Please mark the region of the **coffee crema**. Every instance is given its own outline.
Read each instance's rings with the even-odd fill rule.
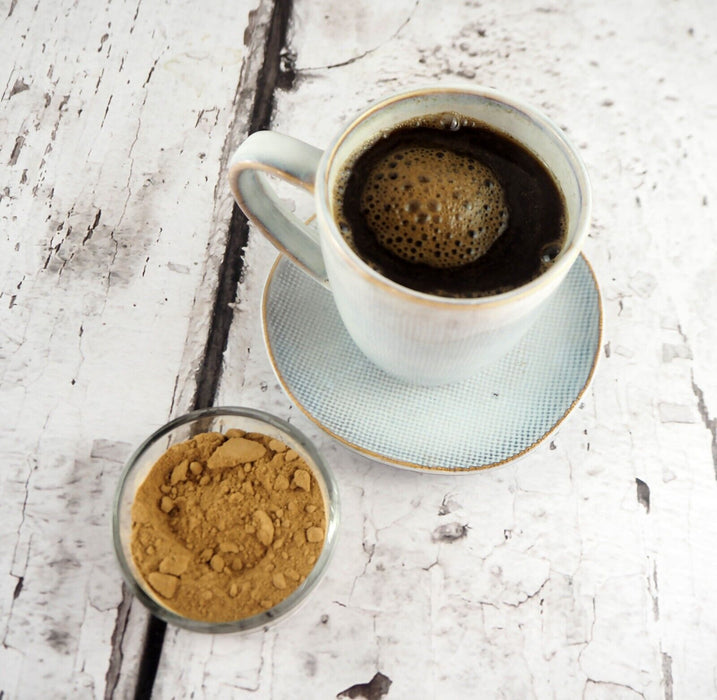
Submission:
[[[344,239],[365,262],[382,275],[406,287],[434,295],[461,298],[486,296],[514,289],[536,278],[555,260],[566,240],[566,216],[564,199],[552,176],[534,154],[504,134],[455,114],[440,114],[401,123],[351,158],[339,176],[333,195],[336,215]]]

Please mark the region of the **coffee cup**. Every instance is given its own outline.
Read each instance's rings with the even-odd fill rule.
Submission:
[[[269,131],[254,132],[238,147],[229,164],[229,181],[238,206],[281,252],[330,291],[347,332],[370,361],[389,374],[412,384],[436,385],[464,380],[508,353],[526,333],[570,269],[579,254],[590,224],[591,196],[586,170],[576,149],[554,123],[531,106],[489,88],[437,87],[418,89],[384,99],[357,116],[321,150],[289,136]],[[275,175],[314,194],[316,225],[302,223],[280,200],[266,175]],[[512,163],[516,154],[554,184],[547,201],[516,186]],[[533,210],[542,211],[543,223],[532,225]],[[522,270],[523,259],[537,258],[531,270]],[[452,133],[463,139],[454,149]],[[361,248],[359,228],[369,248]],[[500,267],[502,276],[491,277]]]

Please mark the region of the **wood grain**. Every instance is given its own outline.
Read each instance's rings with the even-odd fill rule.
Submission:
[[[0,451],[6,462],[0,473],[0,697],[131,697],[137,684],[148,616],[122,587],[110,541],[110,503],[123,462],[137,443],[169,417],[200,403],[252,405],[288,419],[309,435],[336,471],[343,502],[343,530],[330,571],[303,608],[282,625],[242,636],[203,636],[167,628],[152,697],[347,697],[359,693],[391,698],[717,698],[717,595],[714,584],[717,492],[717,361],[715,208],[717,141],[717,6],[697,0],[652,3],[429,0],[336,3],[323,0],[181,3],[6,0],[0,7],[0,53],[4,74],[0,104],[0,223]],[[521,460],[501,469],[465,476],[417,474],[374,463],[339,446],[290,403],[273,374],[261,337],[260,296],[276,252],[253,228],[242,259],[240,237],[228,246],[232,206],[224,169],[229,153],[251,130],[268,126],[323,148],[339,126],[376,99],[417,84],[488,84],[532,102],[558,122],[583,153],[594,188],[594,219],[585,252],[601,285],[605,322],[601,359],[591,388],[558,433]],[[283,187],[280,193],[302,214],[312,208],[298,193]],[[240,285],[226,279],[226,259],[243,264]],[[436,536],[447,525],[466,534],[454,541]]]
[[[371,463],[335,444],[282,396],[261,346],[259,307],[262,287],[275,253],[263,239],[251,237],[220,392],[220,402],[257,405],[289,418],[315,439],[338,473],[343,499],[342,539],[329,575],[307,606],[284,626],[240,639],[215,639],[198,653],[194,640],[179,632],[166,641],[156,694],[169,698],[178,661],[193,652],[197,664],[183,669],[182,680],[210,695],[224,687],[241,697],[258,693],[285,699],[309,688],[314,697],[333,697],[382,673],[392,682],[386,697],[686,698],[715,696],[715,595],[713,588],[716,483],[713,444],[717,385],[710,371],[717,333],[713,315],[705,312],[715,294],[712,192],[716,180],[707,155],[714,152],[717,114],[705,79],[717,76],[715,9],[701,3],[632,6],[584,1],[563,7],[538,3],[406,2],[376,6],[356,2],[338,17],[331,2],[296,2],[286,55],[292,66],[292,89],[278,91],[273,128],[322,147],[339,126],[375,99],[419,83],[479,83],[501,88],[536,104],[561,125],[581,149],[592,178],[596,204],[587,253],[602,288],[605,317],[604,349],[591,390],[557,435],[521,461],[497,471],[459,478],[406,473]],[[468,526],[467,536],[447,545],[431,535],[445,523]]]
[[[123,461],[138,442],[173,414],[189,408],[207,337],[208,323],[231,210],[223,168],[237,109],[245,98],[237,89],[249,55],[244,35],[254,3],[80,3],[18,2],[4,8],[0,49],[5,76],[2,100],[0,155],[6,177],[0,198],[2,291],[1,441],[5,464],[0,480],[4,516],[0,531],[0,568],[3,573],[0,595],[0,695],[37,697],[51,687],[59,697],[125,695],[134,687],[147,616],[124,590],[111,547],[110,526],[112,496]]]

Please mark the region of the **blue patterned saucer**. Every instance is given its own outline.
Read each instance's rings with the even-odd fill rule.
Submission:
[[[342,443],[368,457],[396,466],[431,471],[465,472],[502,465],[526,453],[556,429],[579,401],[591,380],[599,352],[602,330],[602,308],[596,279],[584,256],[580,256],[536,323],[510,353],[465,382],[437,387],[412,386],[388,375],[368,361],[346,333],[330,293],[280,255],[272,270],[264,291],[262,312],[265,342],[274,371],[287,394],[310,419]]]

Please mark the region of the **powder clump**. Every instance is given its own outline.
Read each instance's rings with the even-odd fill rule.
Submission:
[[[223,622],[246,618],[274,606],[291,593],[310,573],[323,547],[326,530],[326,513],[320,488],[310,468],[299,454],[278,440],[262,434],[231,430],[224,434],[207,432],[169,448],[157,461],[137,491],[132,508],[131,552],[135,565],[157,599],[168,608],[188,618],[211,622]]]

